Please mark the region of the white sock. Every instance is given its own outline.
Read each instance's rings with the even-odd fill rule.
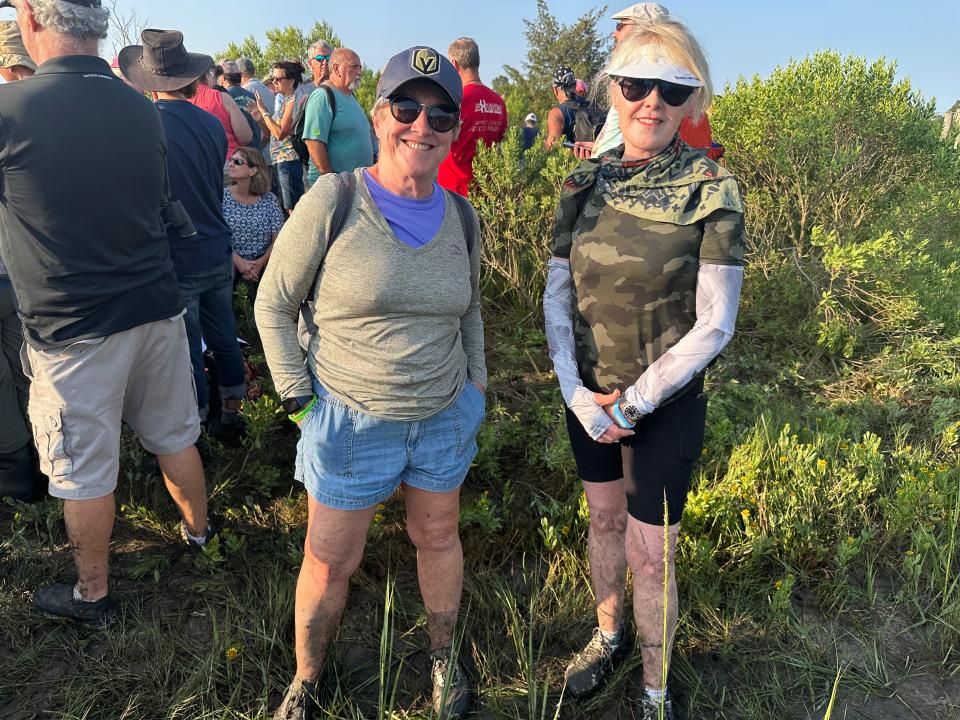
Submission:
[[[184,525],[184,531],[189,541],[201,546],[205,545],[207,541],[207,536],[209,533],[209,525],[207,530],[202,537],[196,537],[190,534]]]
[[[623,629],[622,625],[616,632],[610,633],[601,629],[601,635],[604,641],[612,648],[616,647],[622,641],[624,629]]]
[[[645,688],[645,692],[648,698],[659,704],[664,698],[665,694],[665,690],[654,690],[649,688]]]
[[[72,595],[74,602],[86,602],[84,603],[97,602],[95,601],[91,601],[84,599],[77,585],[73,586],[73,593]]]

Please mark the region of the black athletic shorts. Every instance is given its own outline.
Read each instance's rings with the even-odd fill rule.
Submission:
[[[703,446],[707,404],[701,381],[682,396],[640,419],[634,429],[634,435],[613,444],[599,443],[590,438],[577,418],[570,410],[566,410],[567,426],[579,476],[588,482],[608,482],[624,478],[629,515],[642,522],[662,526],[664,519],[664,496],[668,506],[668,524],[673,525],[680,521],[686,501],[694,465],[700,456]]]

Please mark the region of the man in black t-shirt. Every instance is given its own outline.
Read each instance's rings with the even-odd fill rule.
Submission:
[[[118,471],[121,420],[132,426],[146,449],[157,455],[166,485],[184,517],[183,534],[194,545],[204,545],[209,535],[205,481],[195,444],[199,431],[181,299],[161,212],[164,196],[165,139],[158,114],[150,101],[123,83],[97,55],[98,41],[107,35],[110,14],[96,0],[32,0],[17,3],[17,18],[28,53],[40,64],[34,76],[5,87],[0,96],[0,181],[5,201],[0,207],[0,251],[7,265],[25,332],[24,367],[33,378],[28,405],[43,470],[50,477],[50,494],[64,499],[65,520],[78,574],[77,583],[55,583],[35,591],[34,602],[43,613],[75,618],[85,625],[102,625],[112,614],[107,567]],[[97,108],[96,112],[76,113],[76,107]]]

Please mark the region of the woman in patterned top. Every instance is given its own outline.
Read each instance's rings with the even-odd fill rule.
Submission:
[[[292,143],[291,136],[297,104],[296,90],[302,82],[304,67],[299,61],[278,61],[271,66],[272,88],[276,95],[274,112],[270,113],[263,103],[261,98],[257,95],[257,107],[261,116],[262,127],[272,138],[270,146],[271,158],[277,172],[284,208],[289,215],[304,192],[303,165]]]
[[[251,148],[238,148],[234,152],[228,165],[229,184],[223,191],[223,216],[231,228],[233,236],[233,261],[237,278],[247,282],[251,303],[255,300],[257,284],[269,259],[273,243],[284,221],[284,215],[274,194],[268,191],[270,184],[270,172],[261,153]]]
[[[642,699],[644,719],[675,717],[665,683],[677,617],[674,556],[679,527],[694,464],[702,450],[706,412],[702,373],[733,335],[743,276],[743,207],[737,183],[730,173],[678,139],[682,118],[698,119],[712,101],[708,63],[696,41],[683,24],[665,17],[639,27],[619,44],[596,86],[609,90],[625,143],[583,163],[565,180],[557,213],[544,304],[548,345],[565,403],[568,431],[590,510],[588,552],[599,628],[566,669],[567,690],[577,698],[593,693],[631,649],[631,634],[623,626],[624,583],[628,563],[633,572],[633,613],[641,648],[646,693]]]

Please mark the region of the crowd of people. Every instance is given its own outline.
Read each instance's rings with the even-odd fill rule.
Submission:
[[[401,489],[426,617],[435,712],[445,718],[465,717],[474,696],[455,644],[465,565],[458,533],[460,490],[476,453],[487,384],[480,286],[480,224],[468,199],[477,144],[500,142],[508,128],[505,101],[480,81],[478,43],[459,37],[444,54],[421,44],[398,52],[384,66],[369,116],[354,97],[363,65],[356,51],[319,42],[309,49],[308,67],[296,58],[271,63],[269,89],[248,58],[222,60],[188,51],[181,31],[148,29],[110,65],[97,55],[110,19],[98,0],[1,0],[16,9],[16,21],[0,25],[0,185],[0,332],[4,344],[0,362],[0,480],[4,493],[29,501],[39,494],[35,457],[53,497],[61,498],[78,579],[39,587],[32,598],[39,612],[100,628],[116,615],[108,572],[122,421],[157,458],[166,487],[182,516],[181,537],[199,553],[220,528],[208,515],[204,468],[196,446],[203,424],[226,442],[241,439],[246,382],[231,301],[237,283],[246,287],[272,378],[286,415],[299,427],[295,478],[305,486],[309,520],[294,609],[296,667],[276,719],[320,718],[325,686],[323,669],[377,505]],[[545,144],[567,144],[582,161],[566,179],[558,199],[543,306],[548,347],[563,397],[571,445],[591,513],[587,549],[598,626],[564,673],[567,693],[581,700],[601,688],[639,640],[645,690],[641,699],[645,719],[675,717],[666,682],[677,616],[674,552],[693,467],[701,452],[706,418],[703,373],[733,335],[743,275],[743,206],[735,178],[708,156],[701,132],[712,96],[709,66],[695,37],[661,5],[641,2],[615,14],[614,53],[594,82],[593,98],[568,67],[557,68]],[[627,567],[633,572],[633,629],[623,615]],[[216,387],[208,388],[203,350],[216,362]],[[524,119],[524,143],[537,141],[537,117]]]

